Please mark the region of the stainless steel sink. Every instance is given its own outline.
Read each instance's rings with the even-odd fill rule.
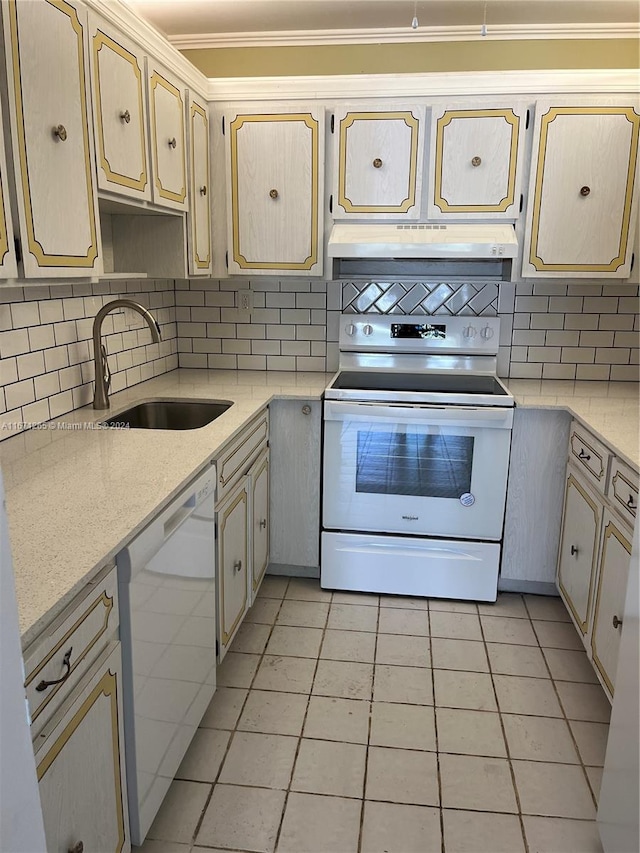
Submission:
[[[165,400],[153,400],[138,404],[103,421],[103,425],[114,427],[145,429],[178,430],[196,429],[202,427],[216,419],[232,406],[233,402],[221,400],[209,401]]]

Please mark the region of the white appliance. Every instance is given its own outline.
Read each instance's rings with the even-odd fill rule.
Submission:
[[[216,672],[215,535],[214,516],[216,469],[212,466],[197,478],[148,526],[117,557],[123,663],[124,716],[129,810],[132,844],[142,844],[201,720],[215,692]]]
[[[323,514],[321,585],[328,588],[492,601],[496,599],[514,404],[513,397],[495,375],[500,321],[495,318],[342,315],[340,330],[340,370],[324,393]]]
[[[24,685],[25,677],[21,647],[17,603],[2,479],[0,472],[0,682],[2,686],[0,693],[0,851],[15,853],[45,853],[46,847],[43,821]]]

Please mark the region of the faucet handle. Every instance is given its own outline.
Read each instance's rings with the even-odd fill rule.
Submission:
[[[101,349],[102,359],[101,359],[105,389],[107,396],[110,389],[111,381],[111,372],[109,367],[106,348],[104,344],[101,344]]]

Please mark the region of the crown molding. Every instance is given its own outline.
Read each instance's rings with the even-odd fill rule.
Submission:
[[[140,16],[126,3],[121,0],[85,0],[86,5],[115,27],[137,42],[147,53],[155,57],[165,65],[188,86],[201,96],[206,97],[208,86],[208,80],[178,49],[168,42],[167,38]]]
[[[170,43],[179,50],[235,48],[304,46],[362,44],[494,40],[602,39],[640,38],[640,26],[635,23],[616,23],[612,24],[574,24],[488,25],[486,36],[482,36],[479,26],[418,27],[415,31],[409,27],[396,28],[263,32],[250,33],[244,32],[176,35],[169,38]]]
[[[607,94],[640,92],[640,73],[635,69],[589,69],[585,70],[521,70],[513,71],[421,73],[366,75],[334,75],[285,77],[209,78],[207,98],[210,102],[242,100],[263,101],[276,99],[299,100],[326,100],[339,98],[453,96],[526,94],[591,93]]]

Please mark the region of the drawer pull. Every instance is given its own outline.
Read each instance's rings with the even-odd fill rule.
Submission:
[[[83,853],[84,849],[84,845],[82,841],[78,841],[73,847],[69,848],[68,853]]]
[[[130,123],[131,117],[129,110],[128,109],[126,110],[120,114],[120,119],[127,124]]]
[[[614,628],[616,629],[622,626],[623,622],[623,620],[618,618],[615,614],[613,617],[612,623]]]
[[[52,129],[53,135],[59,140],[64,142],[67,138],[67,130],[61,123]]]
[[[582,448],[581,448],[578,455],[578,458],[582,460],[589,461],[591,458],[590,454],[585,453],[584,449]]]
[[[233,570],[234,574],[240,572],[242,568],[242,560],[238,560],[234,562],[233,566]]]
[[[571,545],[570,552],[571,555],[577,557],[579,553],[579,549],[576,545]]]
[[[471,161],[471,163],[473,167],[477,167],[481,165],[482,159],[481,161],[481,157],[477,156],[474,156]]]
[[[36,687],[36,691],[41,692],[47,689],[48,687],[60,684],[67,680],[71,672],[71,667],[70,660],[72,652],[72,648],[71,646],[65,654],[63,660],[63,667],[66,667],[66,671],[60,679],[49,681],[42,680]]]
[[[373,167],[377,169],[381,168],[383,165],[383,160],[379,158],[375,158],[372,163]]]
[[[259,527],[262,529],[266,529],[266,519],[261,519],[259,523]]]
[[[310,415],[312,410],[310,405],[306,404],[302,406],[301,411],[303,415]]]
[[[168,140],[168,144],[170,148],[175,149],[177,145],[177,141],[175,137],[173,137]]]
[[[637,509],[637,506],[635,502],[633,494],[630,494],[628,500],[626,504],[628,508],[633,509]]]

